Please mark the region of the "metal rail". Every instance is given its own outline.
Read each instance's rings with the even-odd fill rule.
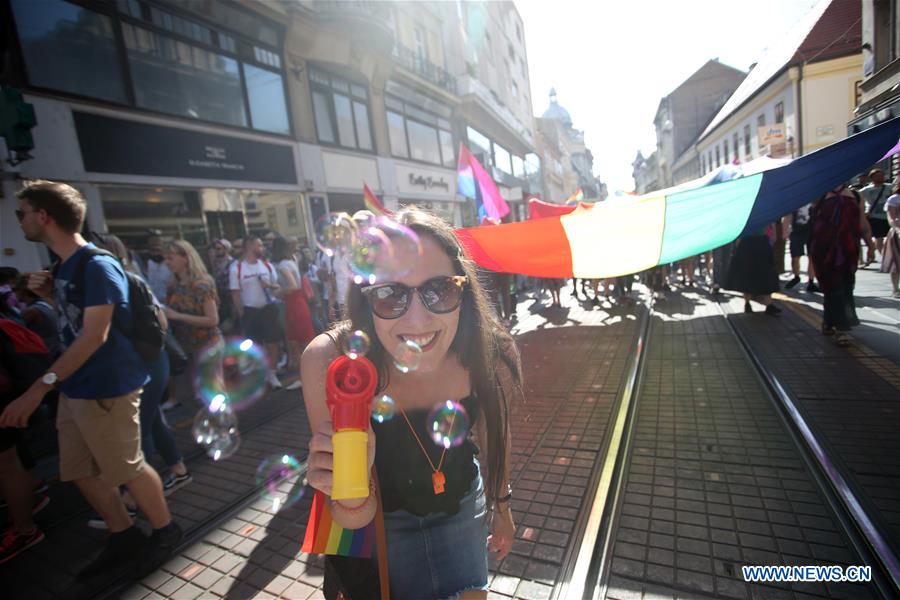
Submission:
[[[648,301],[643,312],[634,346],[634,350],[616,407],[602,466],[592,481],[595,481],[592,498],[582,520],[582,538],[578,549],[563,568],[561,581],[554,590],[553,599],[562,600],[594,597],[608,568],[609,556],[617,511],[631,444],[638,384],[643,368],[650,328],[652,308]]]
[[[873,566],[873,582],[884,598],[900,597],[900,561],[885,538],[863,506],[839,468],[829,456],[802,413],[778,377],[758,357],[745,337],[735,325],[729,314],[719,305],[720,310],[743,352],[752,365],[760,381],[768,392],[775,407],[820,489],[830,505],[855,551],[866,564]]]

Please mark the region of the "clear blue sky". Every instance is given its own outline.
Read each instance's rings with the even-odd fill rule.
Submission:
[[[762,53],[797,22],[819,0],[515,0],[525,28],[534,112],[540,116],[549,104],[548,89],[556,87],[560,104],[569,110],[576,128],[584,130],[587,144],[594,154],[594,172],[608,184],[611,193],[614,189],[632,190],[631,163],[639,148],[646,156],[656,147],[652,121],[660,100],[712,57],[745,71]]]

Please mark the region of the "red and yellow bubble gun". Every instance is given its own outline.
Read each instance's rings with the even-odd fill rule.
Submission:
[[[331,496],[333,500],[366,498],[369,494],[367,449],[369,421],[371,413],[371,402],[374,396],[378,378],[375,366],[367,359],[363,357],[352,359],[346,356],[340,356],[333,361],[327,370],[326,383],[326,401],[333,422],[333,484]]]

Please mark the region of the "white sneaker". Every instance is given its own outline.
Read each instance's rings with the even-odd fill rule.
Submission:
[[[287,390],[291,391],[299,389],[302,387],[302,381],[298,379],[284,388]]]
[[[283,385],[274,373],[270,373],[267,377],[267,383],[272,390],[278,389],[282,389]]]

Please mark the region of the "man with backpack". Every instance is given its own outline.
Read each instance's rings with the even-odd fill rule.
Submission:
[[[884,172],[877,168],[870,171],[869,176],[871,183],[863,188],[860,192],[865,203],[866,216],[871,230],[871,236],[874,240],[879,254],[884,252],[884,241],[890,229],[888,223],[885,205],[887,200],[891,195],[892,182],[886,181]],[[874,251],[870,245],[866,265],[871,264],[875,259]]]
[[[46,393],[57,387],[60,391],[57,420],[61,480],[75,482],[89,503],[106,521],[110,535],[105,549],[79,574],[88,578],[134,560],[135,575],[142,575],[162,563],[181,541],[183,533],[171,517],[158,473],[146,462],[140,448],[139,407],[142,388],[148,381],[148,372],[140,354],[162,350],[155,323],[150,323],[145,292],[128,278],[117,259],[87,243],[80,234],[86,211],[86,202],[79,192],[67,184],[34,180],[17,193],[21,207],[15,212],[27,240],[45,244],[60,260],[53,274],[46,271],[30,275],[29,289],[42,298],[55,297],[65,351],[37,381],[0,413],[0,427],[23,427]],[[125,485],[154,529],[149,541],[134,524],[123,503],[118,487]]]
[[[242,324],[244,336],[265,347],[269,362],[269,369],[266,380],[271,389],[280,389],[282,385],[276,374],[275,364],[279,356],[279,345],[283,338],[276,296],[278,288],[277,275],[273,266],[263,258],[265,252],[261,239],[257,236],[248,236],[244,241],[242,259],[233,263],[230,269],[230,288],[233,307]]]

